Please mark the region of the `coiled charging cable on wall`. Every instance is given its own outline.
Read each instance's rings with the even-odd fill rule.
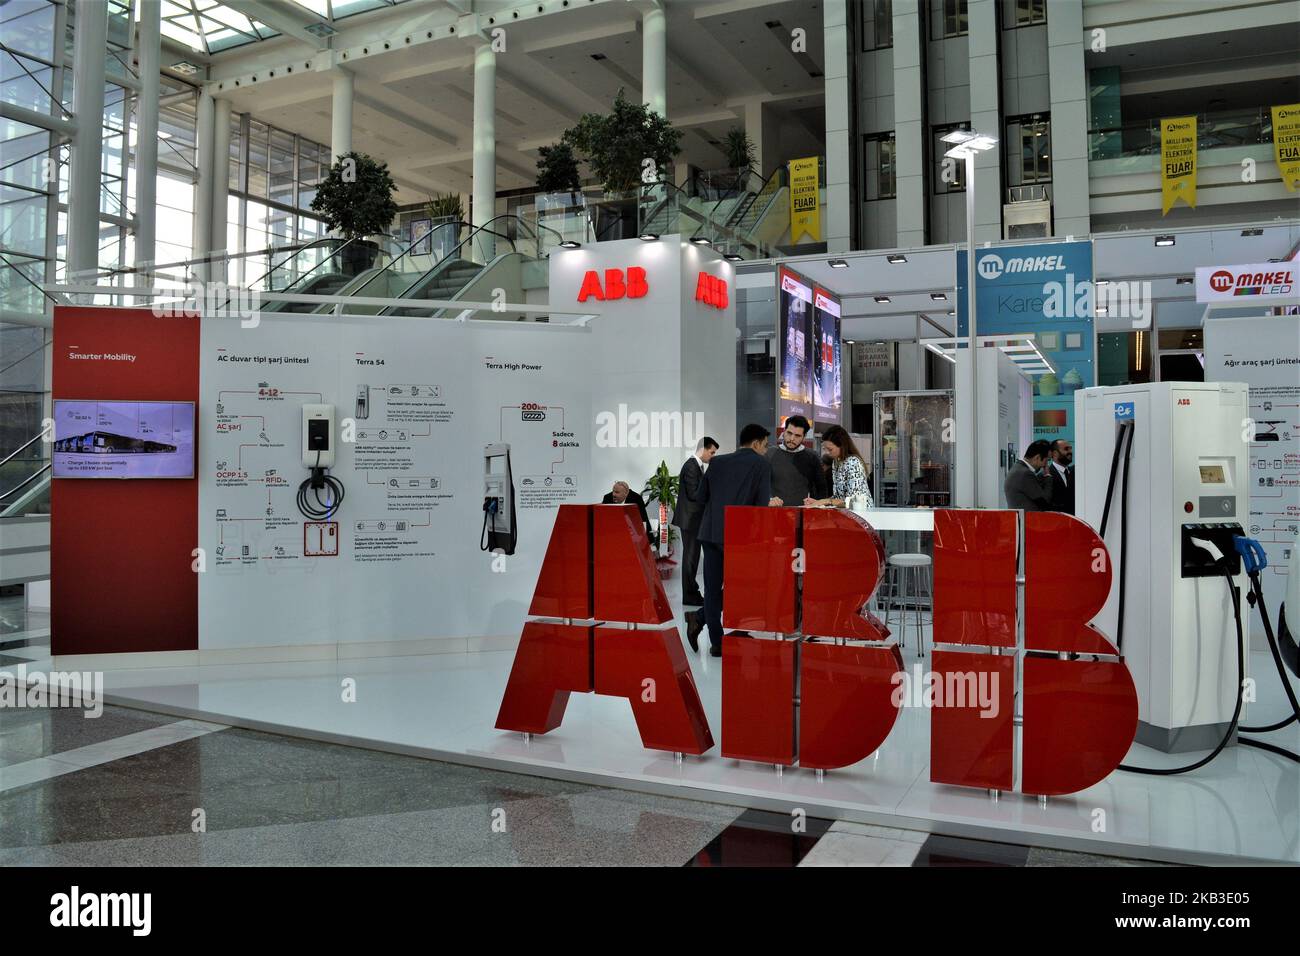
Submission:
[[[319,466],[320,452],[317,451],[317,465],[311,469],[311,475],[300,484],[297,493],[297,506],[301,514],[308,519],[316,521],[330,520],[337,511],[345,497],[345,489],[343,484],[338,478],[327,473],[326,469]],[[322,502],[320,494],[321,489],[327,489],[327,500]]]

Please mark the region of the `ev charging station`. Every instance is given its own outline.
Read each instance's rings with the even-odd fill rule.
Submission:
[[[1118,640],[1139,696],[1138,742],[1168,753],[1215,748],[1229,731],[1238,705],[1240,656],[1244,653],[1233,598],[1224,579],[1226,569],[1239,596],[1247,585],[1234,543],[1248,514],[1249,456],[1243,421],[1248,417],[1247,387],[1243,384],[1164,382],[1084,389],[1076,393],[1077,501],[1078,515],[1099,531],[1115,564],[1111,596],[1097,619],[1101,629]]]

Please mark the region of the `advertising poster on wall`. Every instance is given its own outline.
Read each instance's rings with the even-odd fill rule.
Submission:
[[[1089,241],[1041,243],[976,250],[977,333],[980,337],[1033,333],[1038,348],[1055,370],[1034,379],[1033,438],[1074,440],[1074,392],[1095,384],[1094,324],[1091,245]],[[966,252],[957,252],[958,336],[967,334]]]
[[[842,394],[841,387],[841,306],[838,297],[822,288],[815,288],[814,294],[812,349],[813,399],[816,421],[820,424],[840,424]]]
[[[1250,517],[1246,529],[1249,536],[1261,542],[1269,561],[1261,577],[1267,606],[1275,615],[1286,594],[1288,564],[1300,530],[1300,316],[1265,316],[1249,318],[1211,318],[1205,322],[1205,373],[1207,381],[1243,382],[1249,389],[1249,418],[1254,424],[1249,446]],[[1250,615],[1256,636],[1264,634],[1257,615]]]
[[[795,414],[813,418],[812,391],[813,374],[810,351],[812,331],[813,291],[811,283],[788,269],[780,268],[778,272],[779,302],[780,375],[778,384],[777,409],[780,421]]]

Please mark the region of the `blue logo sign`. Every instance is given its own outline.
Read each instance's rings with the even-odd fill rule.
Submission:
[[[1135,406],[1133,402],[1125,402],[1123,403],[1116,403],[1114,407],[1114,416],[1116,421],[1133,420],[1135,415]]]

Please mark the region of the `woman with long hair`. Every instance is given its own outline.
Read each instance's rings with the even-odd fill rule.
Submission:
[[[850,497],[864,498],[866,508],[875,508],[870,491],[865,462],[854,444],[850,435],[842,426],[833,425],[822,436],[822,449],[832,460],[832,496],[824,499],[805,498],[804,506],[821,506],[844,507]]]

